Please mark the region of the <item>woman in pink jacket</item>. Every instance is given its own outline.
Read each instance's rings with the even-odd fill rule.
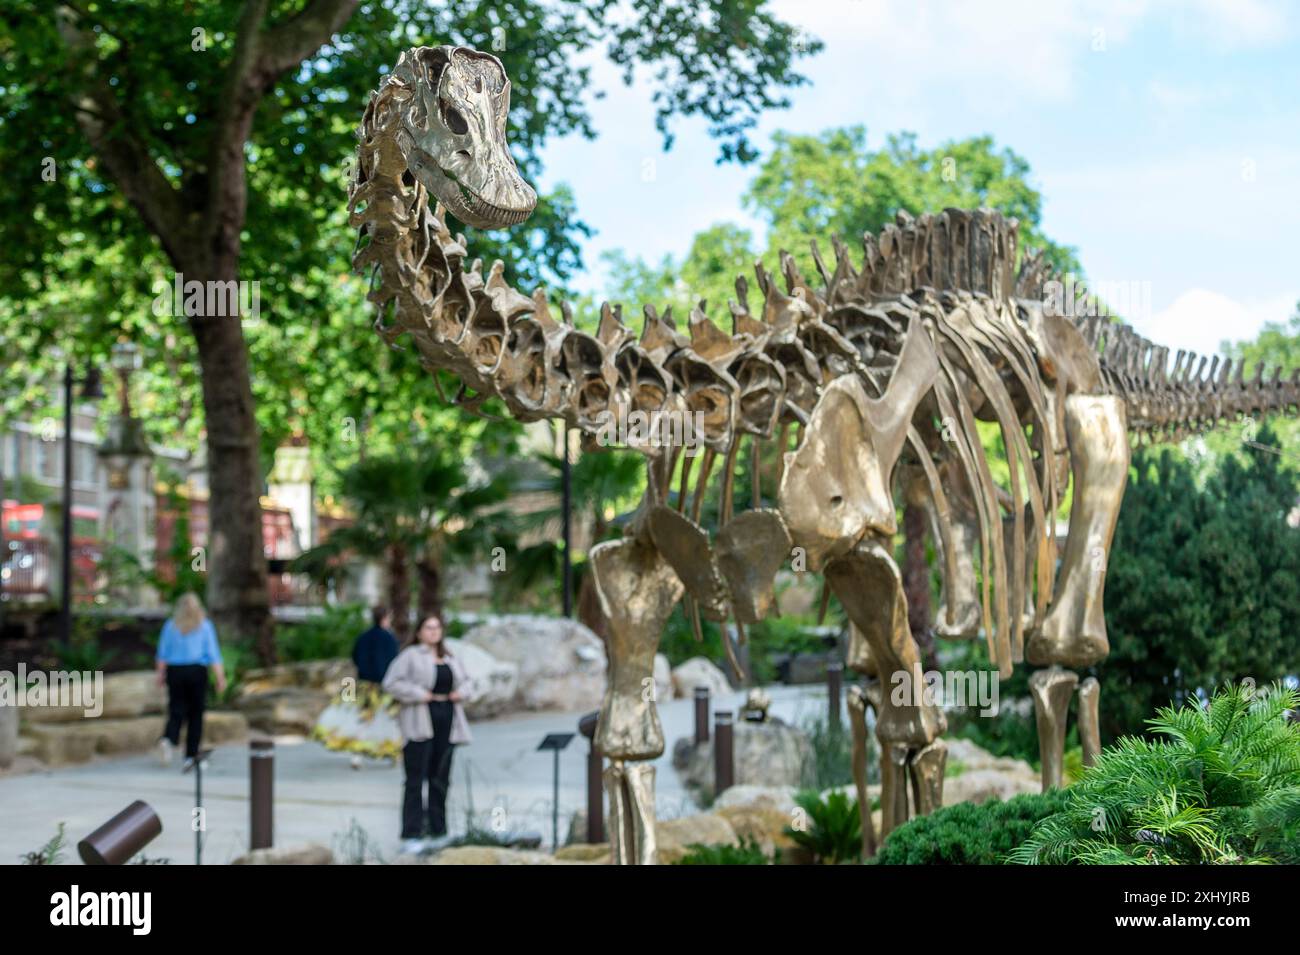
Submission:
[[[399,702],[398,722],[404,742],[403,754],[405,775],[402,816],[403,852],[418,853],[447,842],[446,799],[449,786],[453,748],[472,741],[462,702],[467,698],[468,677],[445,643],[443,622],[436,614],[421,619],[413,638],[390,665],[382,683],[384,690]],[[427,805],[424,796],[426,783],[428,790]]]

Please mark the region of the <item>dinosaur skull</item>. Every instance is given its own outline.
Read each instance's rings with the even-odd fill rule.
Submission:
[[[412,174],[458,219],[470,226],[487,229],[508,227],[525,221],[536,206],[536,193],[521,177],[506,144],[506,123],[511,87],[500,61],[494,56],[463,47],[421,47],[404,53],[392,76],[413,92],[397,139]]]

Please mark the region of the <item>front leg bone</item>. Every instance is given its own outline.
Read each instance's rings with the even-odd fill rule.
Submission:
[[[1117,397],[1077,395],[1066,398],[1066,427],[1074,477],[1073,504],[1067,541],[1054,598],[1040,629],[1031,635],[1025,654],[1030,663],[1041,666],[1059,665],[1074,668],[1089,667],[1104,658],[1109,650],[1103,608],[1103,593],[1106,564],[1128,473],[1130,453],[1124,404]]]

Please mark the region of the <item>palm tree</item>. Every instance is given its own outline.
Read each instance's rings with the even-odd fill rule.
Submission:
[[[442,611],[442,569],[447,558],[472,556],[503,540],[509,529],[499,510],[510,492],[510,477],[501,475],[471,482],[465,463],[454,450],[428,444],[418,444],[390,454],[366,456],[342,475],[341,496],[353,514],[353,523],[334,531],[325,542],[299,556],[293,568],[321,581],[338,572],[345,553],[383,559],[387,571],[388,605],[394,610],[394,631],[403,639],[410,632],[411,570],[414,565],[419,584],[418,613]]]

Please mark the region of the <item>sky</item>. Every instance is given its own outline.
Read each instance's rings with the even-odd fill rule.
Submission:
[[[826,44],[821,53],[798,61],[810,84],[791,91],[792,108],[765,113],[752,140],[766,156],[775,130],[812,134],[837,126],[864,123],[873,150],[892,132],[914,131],[922,147],[987,133],[1029,161],[1032,183],[1044,196],[1042,228],[1053,240],[1074,246],[1091,283],[1122,283],[1134,293],[1124,314],[1138,331],[1160,344],[1213,354],[1224,340],[1251,339],[1267,321],[1287,320],[1300,297],[1300,90],[1300,5],[1253,0],[1051,0],[992,2],[902,0],[774,0],[772,11]],[[571,281],[581,291],[601,292],[607,277],[599,253],[616,248],[656,263],[666,254],[682,257],[696,232],[720,221],[739,222],[763,237],[765,225],[748,214],[739,201],[756,168],[715,164],[717,148],[701,121],[675,121],[676,144],[666,153],[654,127],[653,86],[645,76],[628,89],[607,62],[593,57],[593,87],[607,94],[591,102],[595,142],[574,135],[550,142],[544,152],[543,190],[565,181],[574,190],[579,214],[597,233],[584,243],[585,273]]]

